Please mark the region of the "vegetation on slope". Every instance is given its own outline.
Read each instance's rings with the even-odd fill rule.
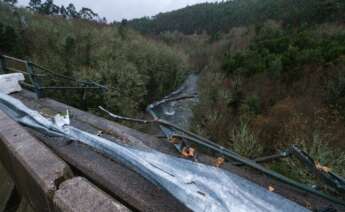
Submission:
[[[201,33],[205,31],[212,35],[218,32],[226,32],[232,28],[245,25],[258,24],[262,23],[267,20],[271,20],[282,21],[283,24],[297,26],[306,23],[320,23],[332,21],[343,21],[345,17],[343,12],[345,8],[345,2],[341,0],[252,0],[231,0],[212,3],[204,3],[188,7],[178,10],[166,13],[161,13],[151,18],[147,17],[131,20],[128,24],[138,30],[147,33],[153,33],[158,34],[165,31],[178,31],[186,34]]]
[[[227,50],[223,52],[223,57],[212,57],[211,62],[201,74],[202,79],[200,83],[201,93],[201,102],[195,109],[195,130],[233,149],[237,148],[237,152],[252,152],[246,156],[255,157],[270,154],[286,148],[292,144],[299,144],[317,160],[324,165],[332,167],[336,171],[344,176],[345,155],[343,149],[345,145],[343,139],[345,130],[344,113],[345,86],[344,81],[345,30],[342,25],[330,24],[304,28],[294,29],[285,28],[278,24],[269,22],[260,27],[247,27],[246,30],[240,29],[235,29],[243,32],[242,36],[236,37],[232,34],[233,40],[229,40],[227,44]],[[289,163],[270,164],[274,169],[297,179],[315,183],[305,172],[296,171],[296,162]],[[244,132],[242,123],[246,123],[245,128],[250,140],[243,143],[243,136],[239,137],[233,131]],[[236,50],[236,42],[245,44]],[[253,143],[262,146],[253,148]],[[313,150],[316,145],[318,150]],[[317,134],[319,139],[315,140]]]
[[[340,175],[345,176],[345,144],[343,140],[345,133],[345,68],[345,28],[343,24],[345,10],[343,1],[334,0],[324,1],[294,1],[286,0],[272,1],[266,0],[256,1],[238,0],[229,2],[193,6],[169,13],[159,15],[151,19],[145,19],[149,27],[142,31],[150,33],[158,33],[158,37],[169,45],[185,50],[190,57],[194,67],[200,71],[200,102],[194,109],[194,131],[199,133],[250,158],[272,154],[284,149],[296,143],[320,163],[331,168]],[[317,180],[309,174],[297,160],[292,158],[266,164],[271,168],[292,178],[310,184],[316,184]],[[198,24],[198,17],[215,8],[220,9],[213,13],[219,15],[217,19],[208,18]],[[230,16],[220,17],[223,13],[218,11],[230,5],[238,9],[224,9]],[[174,25],[180,18],[186,16],[190,17],[183,21],[181,25]],[[164,21],[164,28],[158,25]],[[135,25],[138,19],[129,24]],[[200,34],[192,33],[205,31]]]
[[[170,92],[182,82],[187,69],[187,58],[183,53],[171,48],[164,44],[143,37],[134,31],[123,27],[117,27],[78,18],[66,18],[60,15],[44,15],[24,9],[20,9],[1,3],[0,8],[0,52],[21,58],[28,58],[41,65],[58,73],[78,79],[93,80],[101,84],[108,86],[108,90],[105,94],[105,104],[116,113],[132,115],[142,111],[146,105]],[[80,94],[73,95],[73,90],[66,95],[60,94],[60,98],[74,97],[73,102],[77,105],[80,98]],[[89,103],[94,106],[101,104],[99,95],[88,96]],[[66,85],[67,82],[61,81],[54,85]],[[57,95],[58,91],[54,91],[51,95]]]

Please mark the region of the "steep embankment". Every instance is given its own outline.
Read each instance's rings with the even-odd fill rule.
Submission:
[[[186,55],[162,43],[145,38],[138,33],[125,27],[120,27],[74,18],[66,18],[56,15],[42,15],[25,9],[21,9],[1,3],[0,8],[0,52],[21,58],[30,58],[34,62],[63,75],[86,80],[92,80],[110,87],[104,96],[88,95],[89,106],[106,105],[116,113],[133,115],[138,113],[148,104],[154,100],[160,98],[176,88],[184,79],[187,68],[187,59]],[[73,91],[67,93],[56,90],[48,95],[58,97],[62,100],[71,99],[76,106],[81,96]],[[69,81],[52,81],[46,78],[46,84],[55,85],[68,85]]]
[[[345,156],[344,149],[345,144],[343,140],[345,130],[344,113],[344,60],[345,48],[344,26],[337,24],[326,24],[305,29],[287,29],[275,23],[269,22],[261,28],[247,27],[232,30],[228,41],[226,53],[221,59],[213,58],[211,65],[205,68],[201,82],[201,104],[195,108],[195,128],[202,133],[224,144],[249,157],[256,157],[275,152],[285,148],[292,144],[298,144],[316,160],[322,164],[328,166],[344,177]],[[268,165],[274,169],[295,179],[314,184],[314,178],[310,177],[299,163],[292,159],[287,159],[281,162],[275,162]],[[237,37],[235,31],[242,31],[242,36]],[[245,44],[237,48],[239,43]]]
[[[252,158],[277,152],[293,144],[298,144],[318,162],[331,168],[340,175],[345,176],[345,144],[343,140],[345,129],[345,79],[345,28],[343,24],[345,9],[345,2],[336,0],[322,1],[307,0],[297,1],[283,0],[275,1],[237,0],[211,4],[203,4],[167,13],[160,14],[150,19],[133,20],[130,25],[146,33],[152,33],[169,45],[182,49],[189,54],[196,69],[201,71],[200,82],[200,104],[194,108],[194,130],[199,133],[235,150],[245,156]],[[303,167],[294,158],[266,164],[271,168],[292,178],[310,184],[316,184],[316,179],[308,174]],[[209,32],[198,34],[188,35],[196,32]]]

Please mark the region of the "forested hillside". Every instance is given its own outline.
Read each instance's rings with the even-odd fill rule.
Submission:
[[[131,20],[127,24],[176,48],[183,49],[189,56],[194,69],[200,71],[200,102],[194,109],[194,131],[236,151],[242,155],[252,158],[275,153],[293,144],[299,145],[322,165],[330,167],[340,175],[345,176],[345,143],[343,139],[345,135],[345,28],[344,22],[345,1],[337,0],[236,0],[224,2],[201,4],[147,18]],[[314,185],[317,180],[309,175],[295,159],[291,158],[266,164],[269,167],[294,179]]]
[[[320,23],[330,21],[344,21],[345,16],[344,12],[345,2],[341,0],[302,0],[298,1],[294,0],[233,0],[231,1],[223,1],[215,3],[205,3],[187,7],[182,9],[166,13],[162,13],[152,17],[146,17],[129,21],[128,24],[134,28],[146,33],[153,33],[158,34],[165,31],[178,31],[186,34],[201,33],[205,31],[211,34],[218,32],[226,32],[234,27],[252,24],[259,24],[269,19],[280,21],[284,24],[295,26],[301,25],[305,23]]]
[[[121,114],[134,114],[141,113],[146,106],[154,100],[158,99],[175,89],[184,78],[187,68],[187,58],[185,54],[162,43],[145,38],[138,33],[125,27],[116,27],[105,23],[97,18],[87,16],[91,11],[84,9],[78,12],[73,6],[69,6],[66,13],[61,13],[61,7],[56,6],[51,0],[44,2],[32,0],[28,8],[17,8],[12,1],[0,2],[0,53],[30,60],[60,74],[82,80],[93,80],[109,88],[105,95],[105,103],[100,102],[98,96],[87,96],[89,103],[96,101],[95,106],[102,104],[108,105],[112,110]],[[73,101],[77,106],[81,95],[70,90],[66,98],[59,96],[61,100],[77,96]],[[66,85],[67,82],[61,81],[53,85]],[[56,90],[52,95],[58,95]]]

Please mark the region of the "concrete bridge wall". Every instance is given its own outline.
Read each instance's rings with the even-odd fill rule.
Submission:
[[[26,130],[1,111],[0,112],[0,161],[9,174],[21,196],[25,198],[33,211],[41,212],[84,211],[82,212],[93,211],[130,211],[126,207],[106,194],[90,182],[83,178],[74,176],[72,171],[68,164],[67,164],[43,144],[35,138],[30,135]],[[4,210],[4,207],[0,208],[0,210]],[[5,198],[5,195],[1,198]]]

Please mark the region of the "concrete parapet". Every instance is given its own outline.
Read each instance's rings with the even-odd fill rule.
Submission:
[[[55,192],[58,188],[58,185],[65,180],[70,178],[73,176],[72,172],[67,164],[59,158],[49,149],[43,144],[30,135],[27,131],[1,111],[0,112],[0,158],[4,166],[7,170],[15,183],[18,190],[21,194],[26,197],[28,201],[35,211],[52,211],[52,206],[51,201]]]
[[[88,212],[95,212],[93,211],[102,212],[127,212],[131,211],[121,204],[110,197],[102,191],[93,185],[85,179],[80,177],[77,177],[66,181],[62,183],[59,190],[55,194],[53,201],[56,212],[81,212],[79,211]]]

